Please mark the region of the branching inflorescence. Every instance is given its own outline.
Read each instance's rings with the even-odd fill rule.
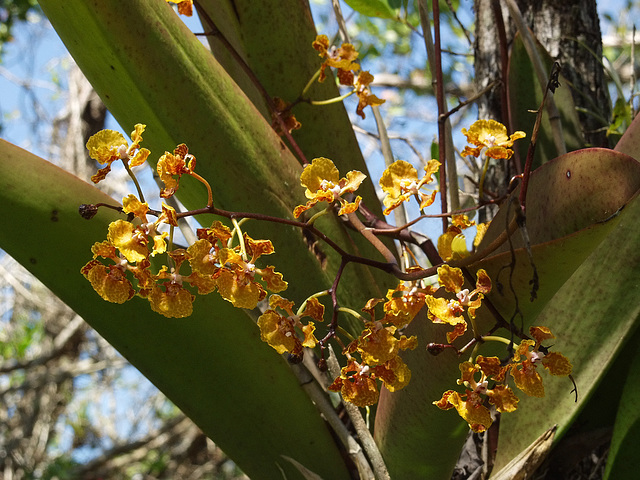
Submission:
[[[292,209],[293,220],[222,210],[214,206],[214,193],[206,180],[196,173],[196,158],[183,143],[160,157],[156,168],[163,185],[159,197],[168,199],[178,191],[182,175],[189,175],[204,184],[209,194],[205,208],[179,213],[163,202],[161,212],[150,209],[131,168],[144,164],[151,153],[140,146],[145,125],[137,124],[131,135],[131,145],[117,132],[103,129],[87,142],[90,155],[104,166],[92,179],[96,184],[107,176],[113,162],[121,161],[136,184],[137,194],[126,195],[121,206],[111,207],[128,216],[110,223],[106,240],[92,245],[93,258],[80,271],[105,301],[121,304],[136,296],[147,299],[153,311],[170,318],[188,317],[192,313],[195,296],[215,292],[238,308],[253,309],[271,294],[257,321],[262,340],[294,361],[302,358],[305,348],[320,347],[321,357],[329,340],[338,340],[347,363],[328,388],[341,394],[345,401],[364,407],[378,402],[380,381],[391,393],[408,385],[412,373],[400,356],[403,351],[417,348],[420,340],[433,354],[452,349],[460,356],[472,350],[467,359],[460,364],[462,392],[448,390],[434,404],[443,410],[455,408],[474,431],[483,431],[493,423],[487,403],[500,412],[514,411],[519,403],[509,381],[528,395],[540,397],[545,393],[537,367],[541,365],[555,375],[571,375],[571,365],[565,357],[542,346],[544,341],[555,337],[546,327],[532,327],[516,346],[512,339],[481,332],[474,320],[493,284],[485,270],[476,270],[475,285],[465,289],[467,271],[449,264],[469,257],[463,231],[474,224],[464,213],[452,213],[450,225],[437,242],[438,256],[431,266],[420,266],[414,256],[402,269],[377,235],[384,234],[406,241],[408,228],[366,228],[358,216],[359,211],[370,225],[371,213],[356,193],[366,176],[355,169],[342,177],[332,160],[318,157],[304,167],[300,177],[307,201]],[[298,227],[328,243],[342,258],[342,265],[331,288],[310,295],[296,310],[294,303],[281,295],[288,286],[282,275],[260,258],[275,252],[271,240],[255,240],[242,230],[243,219],[257,219]],[[421,212],[435,201],[437,190],[432,183],[441,163],[434,159],[427,162],[422,176],[410,163],[398,159],[385,170],[379,182],[384,194],[385,215],[414,198]],[[358,312],[337,304],[336,296],[342,270],[349,261],[362,263],[396,276],[398,283],[384,298],[372,298]],[[367,106],[383,103],[368,90],[373,76],[360,70],[354,45],[344,44],[338,49],[330,49],[327,37],[320,35],[312,45],[324,60],[314,79],[325,80],[327,67],[336,69],[339,81],[359,97],[358,114]],[[467,146],[462,154],[497,159],[509,159],[513,142],[525,135],[520,131],[508,136],[505,127],[493,120],[480,120],[463,132],[472,146]],[[385,256],[386,263],[350,255],[313,225],[320,215],[335,211],[348,225],[365,236]],[[229,219],[231,226],[218,221],[197,230],[197,240],[186,248],[173,245],[173,233],[179,219],[209,212]],[[446,344],[436,344],[402,333],[424,308],[431,322],[449,326]],[[334,309],[328,334],[321,338],[316,337],[316,323],[324,321],[325,307],[318,298],[329,294]],[[356,317],[363,329],[355,339],[338,326],[338,312]],[[492,340],[506,344],[506,360],[477,354],[481,345]],[[458,350],[453,344],[470,328],[474,339]],[[82,205],[80,214],[90,219],[102,205]],[[286,106],[285,125],[300,125],[290,113],[291,103]],[[297,220],[319,205],[325,207],[305,220]],[[476,247],[486,229],[486,225],[477,225]],[[381,219],[376,227],[387,224]]]

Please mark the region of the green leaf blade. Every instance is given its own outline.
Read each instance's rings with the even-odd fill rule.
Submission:
[[[551,425],[558,424],[558,439],[564,434],[625,344],[637,327],[640,319],[640,304],[630,291],[640,284],[640,228],[637,220],[640,213],[640,201],[636,196],[622,211],[619,222],[553,297],[537,317],[534,324],[548,326],[557,337],[553,349],[568,357],[573,365],[573,375],[578,388],[578,402],[571,391],[573,385],[566,379],[542,374],[545,387],[545,398],[539,399],[521,395],[517,412],[502,416],[498,455],[495,468],[499,469],[526,447]],[[530,324],[531,319],[527,319],[525,327]]]
[[[5,209],[4,221],[13,227],[0,230],[0,246],[28,269],[81,316],[172,400],[252,478],[280,478],[278,463],[291,478],[298,478],[295,467],[280,458],[287,455],[326,478],[348,478],[342,459],[323,421],[283,358],[261,340],[258,327],[242,310],[236,309],[215,293],[196,299],[193,316],[183,319],[168,319],[152,312],[147,302],[137,297],[122,305],[111,304],[102,300],[80,273],[80,269],[91,258],[90,245],[106,238],[108,223],[117,218],[115,212],[102,210],[89,222],[78,215],[78,198],[87,203],[113,202],[109,197],[61,169],[4,141],[0,141],[0,201]]]
[[[640,354],[637,350],[637,341],[640,337],[637,332],[626,347],[634,351],[630,359],[629,373],[626,379],[622,392],[616,418],[604,476],[604,480],[620,478],[633,478],[637,472],[636,460],[637,456],[637,446],[640,441]],[[606,387],[603,383],[601,388]]]

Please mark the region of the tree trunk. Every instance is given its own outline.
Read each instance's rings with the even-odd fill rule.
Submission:
[[[609,147],[605,127],[611,115],[611,108],[601,62],[602,52],[601,35],[595,0],[516,0],[527,24],[537,39],[554,59],[560,62],[563,75],[571,90],[586,145]],[[505,89],[506,82],[501,76],[500,18],[504,19],[504,30],[507,48],[511,47],[517,29],[504,2],[496,0],[475,0],[476,20],[475,65],[477,91],[481,90],[495,80],[504,81],[478,101],[479,118],[492,118],[508,125]],[[485,190],[503,194],[510,179],[516,173],[514,162],[492,165],[485,180]]]
[[[607,133],[601,129],[606,126],[599,117],[609,119],[611,112],[604,72],[601,64],[602,52],[601,33],[595,0],[567,0],[560,2],[553,0],[516,0],[526,21],[536,37],[554,59],[558,60],[562,66],[562,74],[569,82],[582,127],[586,145],[608,147]],[[492,0],[475,0],[475,7],[477,12],[475,58],[476,80],[481,88],[500,76],[500,48],[495,17],[491,6]],[[480,102],[480,115],[492,118],[501,118],[501,103],[498,89],[494,89],[492,97]],[[506,7],[502,5],[501,10],[505,23],[507,41],[510,46],[517,28],[509,16]],[[581,111],[595,112],[597,116]]]

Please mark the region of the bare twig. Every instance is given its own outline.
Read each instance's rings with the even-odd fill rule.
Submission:
[[[418,159],[421,164],[426,164],[424,156],[420,152],[410,139],[404,136],[396,134],[391,133],[387,133],[389,140],[398,140],[404,142],[408,146]],[[357,125],[352,125],[355,132],[380,140],[380,136],[372,132],[370,132]]]
[[[439,151],[439,158],[442,164],[440,170],[440,188],[442,213],[448,211],[447,189],[451,200],[451,210],[458,210],[460,205],[457,181],[457,168],[455,160],[455,154],[451,132],[451,125],[448,117],[441,116],[447,111],[442,74],[441,61],[441,51],[439,29],[439,11],[438,2],[434,2],[434,30],[436,34],[436,42],[432,37],[427,2],[423,0],[419,0],[419,9],[420,19],[430,70],[435,81],[436,97],[438,101]],[[447,231],[448,223],[447,218],[443,216],[443,231]],[[447,188],[447,177],[449,187]],[[435,14],[438,9],[438,15]]]
[[[447,118],[459,111],[462,108],[472,103],[473,103],[492,89],[500,82],[496,80],[492,82],[480,91],[476,93],[463,102],[461,102],[456,106],[444,113],[443,116]]]
[[[332,6],[336,20],[338,24],[339,32],[343,42],[351,43],[346,26],[346,23],[343,16],[340,5],[339,0],[332,0]]]
[[[85,324],[84,320],[80,317],[76,315],[72,321],[68,323],[62,331],[54,339],[52,348],[32,359],[20,361],[16,359],[10,359],[0,364],[0,374],[4,374],[21,369],[30,369],[39,365],[43,365],[61,354],[70,338],[78,332]]]
[[[453,7],[451,0],[446,0],[447,5],[452,14],[453,17],[460,27],[470,47],[474,44],[471,38],[468,30],[460,20],[457,15],[456,11]]]
[[[389,480],[390,476],[387,469],[381,454],[371,434],[368,429],[360,411],[356,406],[347,402],[343,402],[345,409],[351,420],[356,431],[371,462],[374,472],[376,480]],[[329,368],[329,372],[334,378],[340,375],[340,367],[332,348],[329,345],[329,356],[327,364]]]

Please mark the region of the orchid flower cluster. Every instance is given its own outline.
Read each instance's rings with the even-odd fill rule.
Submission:
[[[239,308],[254,308],[268,294],[262,283],[273,293],[287,289],[287,284],[273,266],[257,267],[257,259],[275,252],[270,240],[255,240],[241,231],[237,222],[233,230],[216,220],[210,227],[197,229],[198,240],[187,248],[173,247],[172,234],[181,216],[173,208],[163,203],[161,212],[152,211],[139,190],[138,196],[131,194],[123,199],[120,211],[128,215],[127,220],[118,219],[109,225],[107,239],[92,246],[93,258],[81,270],[96,292],[106,301],[122,304],[137,295],[148,300],[153,311],[170,318],[186,317],[192,314],[194,296],[186,286],[191,285],[201,296],[217,290],[223,298]],[[91,157],[105,165],[92,179],[95,184],[105,178],[114,161],[121,161],[129,172],[132,166],[139,166],[148,158],[150,151],[138,148],[146,125],[138,124],[131,135],[133,142],[131,147],[120,133],[110,130],[103,130],[91,137],[87,144]],[[212,204],[210,185],[195,172],[196,159],[182,143],[171,152],[165,152],[157,162],[157,171],[165,186],[160,193],[161,198],[171,197],[178,189],[180,176],[187,174],[203,182],[209,192],[209,204]],[[82,206],[81,211],[87,219],[96,214],[97,208]],[[166,254],[166,263],[157,268],[152,259],[161,254]],[[168,227],[169,232],[159,232],[162,226]],[[150,216],[158,217],[153,222]]]
[[[355,93],[358,97],[359,101],[355,112],[364,119],[365,117],[364,108],[370,105],[377,106],[382,105],[385,101],[372,94],[369,87],[375,77],[368,71],[362,71],[359,64],[356,61],[359,55],[354,46],[349,43],[343,43],[340,48],[330,47],[329,38],[325,35],[318,35],[313,43],[313,47],[324,60],[320,68],[318,81],[323,82],[326,78],[326,71],[327,67],[331,67],[335,69],[339,84],[345,86],[354,88],[348,95]]]
[[[505,364],[496,356],[486,357],[479,355],[472,361],[466,361],[460,364],[461,377],[457,383],[464,386],[465,392],[461,394],[455,390],[447,390],[439,400],[433,403],[443,410],[455,408],[460,416],[467,422],[473,431],[481,432],[490,427],[493,421],[491,413],[485,404],[487,400],[497,412],[504,413],[516,410],[519,400],[508,383],[508,376],[512,378],[516,387],[529,396],[544,397],[544,386],[537,366],[545,367],[551,375],[566,376],[571,375],[572,367],[568,359],[559,352],[550,352],[540,344],[545,340],[555,338],[548,327],[530,327],[530,333],[533,339],[525,339],[520,342],[510,360]]]
[[[136,184],[137,193],[124,196],[121,206],[113,207],[127,217],[110,223],[106,239],[91,246],[93,257],[80,271],[105,301],[121,304],[137,296],[147,300],[152,310],[168,318],[191,316],[195,297],[215,292],[238,308],[253,309],[262,305],[257,323],[262,339],[280,354],[288,353],[290,361],[300,361],[306,349],[319,347],[322,354],[330,338],[338,342],[346,362],[327,389],[341,394],[344,400],[362,408],[377,403],[382,385],[392,393],[408,386],[412,373],[400,354],[419,347],[417,337],[404,333],[422,310],[433,324],[447,326],[446,343],[422,345],[435,355],[451,349],[461,356],[472,348],[470,357],[460,363],[461,376],[457,383],[465,390],[448,389],[434,404],[444,410],[455,409],[474,431],[484,431],[493,423],[489,405],[499,412],[512,412],[519,402],[511,385],[534,398],[545,395],[539,365],[554,375],[569,376],[572,368],[568,359],[542,344],[555,336],[545,326],[532,327],[516,346],[513,339],[481,333],[475,319],[493,285],[486,271],[478,268],[474,278],[461,261],[470,255],[463,231],[475,225],[477,232],[473,246],[477,247],[488,225],[476,225],[464,213],[452,214],[450,225],[436,244],[441,263],[426,269],[414,261],[403,270],[391,261],[377,266],[403,279],[382,298],[371,298],[359,312],[335,304],[330,333],[318,340],[315,325],[324,320],[325,307],[318,298],[331,294],[334,299],[339,276],[331,289],[310,295],[296,310],[295,303],[280,295],[289,286],[273,265],[264,265],[262,257],[275,253],[271,240],[255,240],[242,230],[238,215],[230,215],[231,227],[219,221],[196,231],[197,240],[187,247],[173,244],[173,231],[183,217],[204,213],[216,213],[210,184],[196,172],[196,158],[183,143],[158,158],[156,170],[163,185],[159,198],[168,199],[178,191],[183,174],[202,182],[208,191],[207,207],[201,210],[180,213],[163,202],[160,210],[151,210],[131,169],[147,162],[151,152],[140,146],[145,126],[139,123],[131,134],[131,146],[120,133],[105,129],[91,137],[86,145],[92,158],[104,165],[92,179],[96,184],[106,178],[114,162],[122,162]],[[289,221],[289,225],[310,229],[318,216],[332,212],[355,225],[363,200],[355,194],[367,175],[355,170],[342,175],[331,159],[320,157],[305,166],[299,177],[307,202],[292,208],[292,218],[304,218],[314,207],[325,207],[305,221]],[[433,158],[424,165],[422,174],[407,161],[397,160],[387,167],[380,179],[385,215],[415,198],[421,213],[434,202],[438,190],[432,186],[441,163]],[[326,36],[320,35],[312,45],[324,59],[318,75],[322,82],[327,67],[336,68],[339,83],[352,86],[359,97],[358,114],[366,106],[381,103],[367,90],[372,77],[354,62],[358,55],[350,43],[331,50]],[[513,142],[524,135],[521,131],[508,136],[504,126],[492,120],[480,120],[463,132],[471,145],[462,150],[463,155],[484,156],[496,159],[509,159]],[[507,358],[485,357],[477,352],[489,340],[507,344]],[[351,315],[361,322],[360,332],[356,337],[337,326],[337,312]],[[100,205],[82,205],[81,214],[88,219],[95,215]],[[473,338],[460,348],[454,345],[470,333]]]
[[[358,97],[358,103],[356,107],[356,114],[365,119],[364,109],[368,106],[379,106],[386,102],[371,93],[370,85],[374,80],[374,76],[368,71],[363,71],[357,61],[359,53],[351,43],[343,43],[339,48],[330,45],[327,35],[318,35],[312,45],[323,61],[316,73],[304,88],[299,98],[293,102],[289,102],[277,97],[273,98],[272,113],[273,120],[272,126],[277,133],[282,134],[284,130],[291,132],[303,127],[292,112],[292,108],[299,102],[307,102],[312,105],[320,106],[340,102],[354,94]],[[351,88],[348,92],[337,97],[324,100],[315,100],[305,97],[308,91],[316,80],[321,83],[327,79],[327,70],[334,68],[338,85]]]

